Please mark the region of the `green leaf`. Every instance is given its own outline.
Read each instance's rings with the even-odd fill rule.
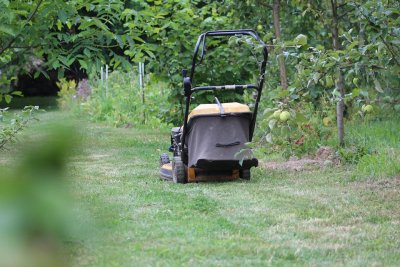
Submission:
[[[47,72],[41,69],[39,69],[40,73],[45,76],[46,79],[50,79],[50,78]]]
[[[60,32],[62,29],[62,22],[59,20],[57,20],[57,28]]]
[[[271,130],[273,129],[277,121],[276,119],[273,119],[269,121],[268,125]]]
[[[10,94],[17,96],[21,96],[22,98],[23,95],[21,91],[14,91]]]
[[[124,47],[124,43],[121,37],[121,35],[115,35],[115,38],[120,47],[123,48]]]
[[[86,69],[88,68],[86,61],[82,60],[78,60],[80,64],[81,68]]]
[[[300,125],[301,124],[303,124],[307,122],[308,121],[306,117],[301,113],[300,112],[296,112],[295,117],[295,122]]]
[[[58,15],[58,16],[62,23],[65,23],[67,19],[67,15],[64,10],[59,10]]]
[[[151,58],[155,58],[156,57],[154,53],[149,50],[145,50],[144,52],[148,54]]]
[[[273,140],[271,132],[270,134],[269,132],[266,136],[266,141],[269,143],[273,144]]]
[[[137,36],[132,36],[132,39],[137,41],[145,43],[145,41],[141,38]]]
[[[4,95],[5,102],[8,104],[11,102],[12,98],[12,96],[8,94]]]
[[[14,31],[10,28],[9,27],[5,27],[1,25],[0,26],[0,33],[2,32],[11,36],[14,37],[15,35]]]
[[[267,117],[274,113],[275,110],[278,110],[275,108],[266,108],[263,113],[264,116]]]
[[[375,79],[377,78],[373,76],[373,79],[375,87],[376,90],[381,93],[385,93],[384,92],[380,83],[378,79]]]
[[[288,126],[285,126],[281,127],[281,136],[285,138],[289,137],[290,135],[290,127]]]
[[[325,77],[326,83],[326,87],[329,88],[333,86],[334,84],[334,82],[332,76],[328,75]]]
[[[362,90],[358,88],[354,88],[352,91],[352,97],[356,97],[360,96],[361,91]]]

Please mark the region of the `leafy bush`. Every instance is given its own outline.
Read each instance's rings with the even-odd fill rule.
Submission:
[[[76,110],[81,114],[87,114],[93,121],[105,121],[111,123],[116,127],[127,126],[136,126],[144,124],[151,126],[158,126],[161,122],[161,113],[166,110],[167,104],[167,95],[165,91],[166,84],[149,75],[145,77],[146,84],[143,92],[140,88],[138,82],[138,78],[131,73],[115,71],[109,74],[107,93],[105,83],[97,79],[92,79],[92,93],[86,102],[82,102]]]
[[[75,80],[67,80],[63,77],[57,84],[60,90],[58,93],[58,98],[57,100],[59,108],[60,108],[64,110],[72,107],[76,102],[75,100],[76,96],[76,88],[77,84],[76,84]]]
[[[298,94],[294,88],[289,88],[287,91],[282,88],[278,88],[274,90],[266,93],[265,99],[271,99],[269,103],[264,101],[263,104],[267,106],[264,111],[259,117],[258,130],[257,132],[260,144],[259,150],[267,154],[276,153],[280,153],[285,159],[294,156],[300,157],[305,154],[312,154],[322,145],[328,145],[328,143],[335,135],[335,102],[327,96],[321,97],[318,103],[314,105],[313,103],[300,101]]]
[[[29,122],[33,120],[37,120],[35,113],[39,110],[39,106],[27,106],[20,112],[14,113],[9,119],[7,115],[8,108],[0,109],[0,150],[5,148],[6,144],[13,143],[17,140],[17,134],[21,132],[25,128],[26,128]]]

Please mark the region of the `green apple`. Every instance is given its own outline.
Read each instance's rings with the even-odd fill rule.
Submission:
[[[373,110],[373,106],[371,105],[366,105],[364,111],[366,113],[371,113]]]
[[[290,117],[290,113],[288,111],[284,111],[282,112],[281,112],[279,117],[280,121],[284,122],[288,121]]]
[[[273,118],[278,119],[280,118],[280,113],[281,115],[282,110],[278,109],[280,110],[276,110],[273,114]]]
[[[302,34],[299,34],[294,40],[297,45],[306,45],[307,43],[307,36]]]

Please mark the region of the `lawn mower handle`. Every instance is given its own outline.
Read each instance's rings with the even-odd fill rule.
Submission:
[[[199,60],[198,64],[200,64],[204,58],[206,45],[206,37],[208,36],[212,37],[219,36],[228,36],[243,35],[247,35],[252,37],[255,39],[264,47],[263,52],[264,60],[263,58],[263,63],[267,61],[268,56],[268,52],[265,44],[258,35],[258,33],[253,30],[249,29],[242,29],[238,30],[225,30],[209,31],[204,33],[200,35],[196,43],[192,60],[192,63],[190,75],[191,82],[193,83],[194,74],[196,66],[196,60],[200,46],[201,45],[202,45],[201,54],[200,60]]]
[[[257,85],[251,84],[247,84],[243,85],[229,85],[211,86],[205,86],[195,87],[190,90],[193,92],[197,91],[212,90],[233,90],[250,89],[254,89],[258,90],[258,89]]]
[[[260,98],[265,78],[266,63],[268,58],[268,51],[265,44],[254,30],[248,29],[242,29],[238,30],[227,30],[209,31],[200,35],[196,43],[192,60],[192,64],[191,68],[190,77],[187,77],[187,69],[182,71],[183,76],[184,94],[186,98],[186,102],[184,118],[184,123],[181,141],[182,152],[185,148],[185,140],[187,132],[188,120],[191,97],[193,92],[207,90],[219,90],[226,89],[230,90],[243,89],[256,89],[258,92],[250,125],[249,134],[249,141],[251,141],[253,136]],[[202,52],[199,63],[201,63],[205,55],[206,39],[207,36],[213,37],[220,36],[234,36],[236,35],[247,35],[256,39],[263,47],[263,60],[260,67],[260,74],[257,85],[234,85],[212,86],[208,86],[192,87],[193,78],[196,66],[196,59],[201,43],[202,45]],[[181,160],[184,160],[183,156]]]

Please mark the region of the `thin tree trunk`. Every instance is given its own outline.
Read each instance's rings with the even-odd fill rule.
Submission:
[[[344,118],[343,120],[345,104],[344,103],[345,91],[343,74],[338,66],[336,76],[336,87],[340,94],[340,99],[337,104],[336,111],[337,119],[338,135],[339,143],[342,147],[344,144]],[[333,50],[339,50],[340,48],[339,40],[338,35],[338,23],[337,4],[337,0],[331,0],[332,19],[332,23],[331,28],[332,32]]]
[[[358,46],[360,51],[364,48],[365,42],[365,24],[362,22],[360,22],[359,25],[359,36],[358,38],[359,42]],[[366,69],[364,65],[361,65],[360,68],[360,76],[368,77],[367,76]],[[357,85],[358,88],[361,88],[361,86],[365,86],[365,82],[361,81],[359,81]],[[361,83],[363,84],[360,84]]]
[[[280,8],[280,0],[274,0],[273,7],[273,22],[276,40],[279,43],[281,39],[280,22],[280,14],[279,16]],[[278,53],[278,62],[280,74],[280,78],[281,86],[285,89],[289,88],[288,87],[287,75],[286,70],[283,52],[284,51],[280,48],[277,49]]]

